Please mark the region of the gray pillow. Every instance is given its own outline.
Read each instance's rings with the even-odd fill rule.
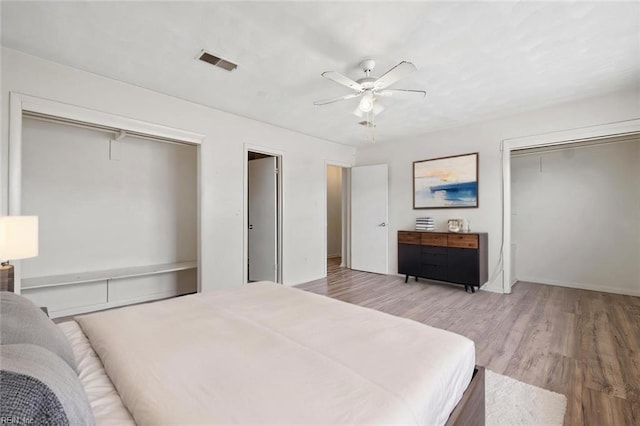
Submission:
[[[61,329],[37,306],[27,298],[10,292],[0,292],[0,344],[32,344],[44,347],[62,358],[76,372],[76,362],[70,344]]]
[[[94,418],[86,394],[76,373],[57,355],[42,347],[30,344],[0,345],[0,357],[2,364],[0,374],[0,417],[21,424],[76,425],[94,425]]]

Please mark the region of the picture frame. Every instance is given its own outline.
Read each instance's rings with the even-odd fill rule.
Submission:
[[[466,208],[479,208],[479,152],[465,154],[417,161],[413,162],[413,209]]]

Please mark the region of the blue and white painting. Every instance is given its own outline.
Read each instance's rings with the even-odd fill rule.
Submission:
[[[445,208],[478,207],[478,153],[442,158],[414,162],[414,208]]]

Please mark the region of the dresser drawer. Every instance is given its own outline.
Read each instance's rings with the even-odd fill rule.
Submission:
[[[423,245],[434,246],[447,247],[447,234],[440,234],[422,233],[421,238],[421,244]]]
[[[421,233],[417,232],[413,232],[399,231],[398,234],[398,243],[405,244],[412,244],[419,245],[421,241]]]
[[[446,265],[422,265],[421,272],[421,276],[428,279],[443,281],[446,281],[448,277],[448,269]]]
[[[421,249],[421,253],[423,256],[430,255],[446,255],[447,253],[447,247],[431,246],[426,246],[422,245],[420,249]]]
[[[449,247],[469,248],[473,248],[477,249],[479,245],[478,242],[478,234],[462,234],[458,235],[454,234],[449,234],[447,237],[447,242]]]
[[[434,265],[447,266],[448,262],[448,258],[446,253],[426,254],[423,252],[421,256],[421,263],[424,265]]]

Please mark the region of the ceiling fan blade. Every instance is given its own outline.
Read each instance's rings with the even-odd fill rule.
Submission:
[[[328,71],[321,74],[322,76],[339,84],[350,88],[356,91],[360,92],[365,89],[360,84],[353,80],[337,72],[333,71]]]
[[[426,97],[426,91],[416,90],[392,89],[385,89],[374,93],[378,96],[400,98],[422,98]]]
[[[412,73],[418,69],[411,62],[403,61],[391,69],[379,78],[374,82],[374,89],[380,90],[385,88],[389,86]]]
[[[324,105],[336,102],[343,100],[351,99],[362,95],[362,93],[353,93],[351,94],[345,95],[328,99],[321,100],[313,102],[315,106]]]

